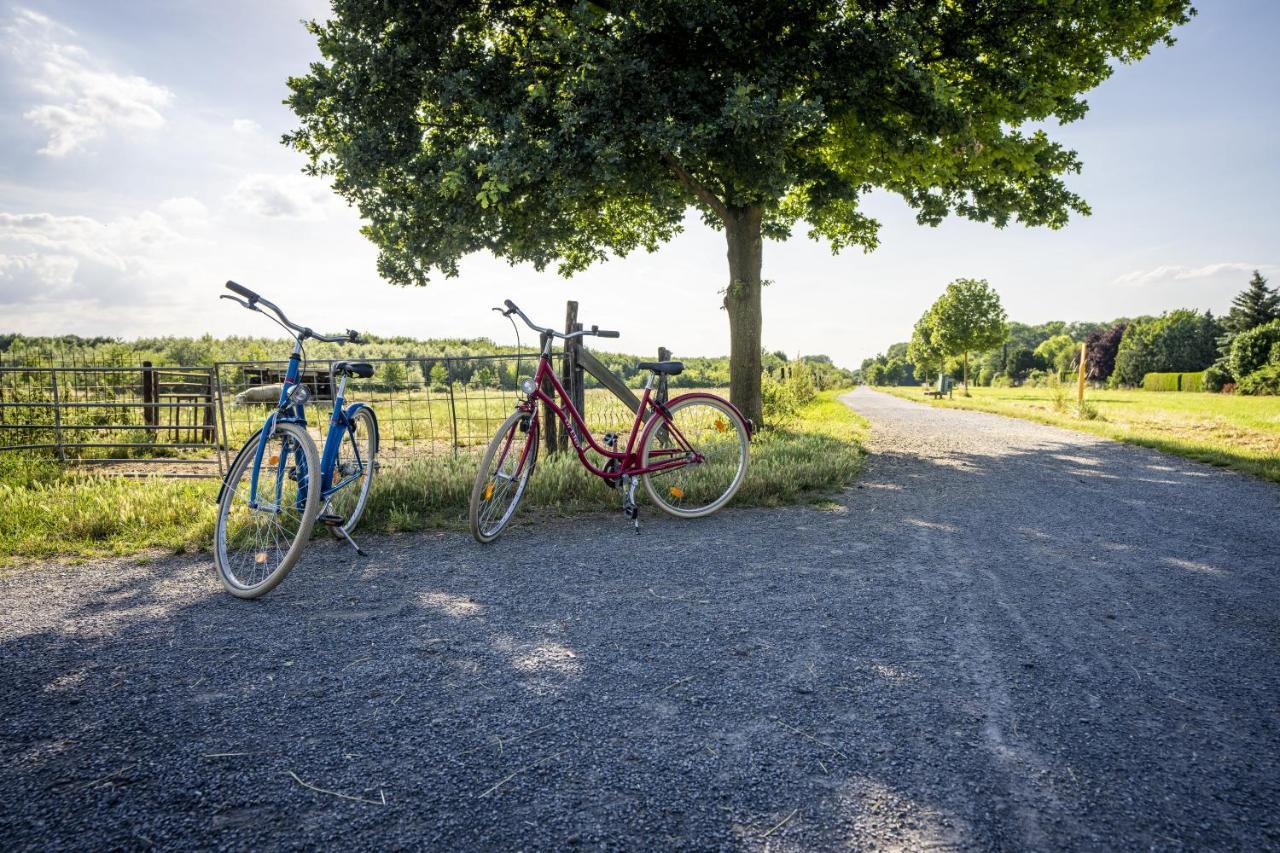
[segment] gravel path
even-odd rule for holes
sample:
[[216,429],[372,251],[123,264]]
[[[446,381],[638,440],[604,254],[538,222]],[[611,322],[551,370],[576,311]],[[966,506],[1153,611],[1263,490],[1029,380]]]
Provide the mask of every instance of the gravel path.
[[488,548],[455,534],[365,538],[370,560],[319,542],[279,590],[257,603],[221,594],[207,556],[39,568],[0,581],[0,834],[7,849],[175,847],[717,849],[1280,849],[1280,489],[1259,481],[1101,439],[979,413],[939,410],[861,390],[846,399],[874,422],[870,461],[861,482],[827,509],[731,510],[699,523],[665,521],[648,512],[639,538],[619,513],[517,528]]

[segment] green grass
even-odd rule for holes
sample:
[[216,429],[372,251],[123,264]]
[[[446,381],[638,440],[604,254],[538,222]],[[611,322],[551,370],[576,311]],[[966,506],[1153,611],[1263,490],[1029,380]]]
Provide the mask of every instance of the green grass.
[[[963,397],[959,388],[953,400],[927,401],[929,405],[985,411],[1075,429],[1248,473],[1280,483],[1280,397],[1255,397],[1208,393],[1163,393],[1134,390],[1086,390],[1086,401],[1097,409],[1098,418],[1089,420],[1075,414],[1075,389],[1070,387],[1065,412],[1054,405],[1051,388],[971,388],[972,397]],[[925,403],[920,388],[881,388],[890,394]]]
[[[0,565],[27,562],[32,558],[128,554],[153,549],[184,551],[208,549],[215,520],[217,481],[112,478],[71,473],[52,463],[0,456]],[[752,443],[748,476],[733,503],[740,505],[771,506],[813,500],[845,486],[861,468],[866,422],[837,400],[839,392],[827,391],[802,408],[789,424],[760,432]],[[423,456],[380,472],[359,529],[389,532],[463,526],[478,458],[473,454]],[[558,454],[541,458],[522,508],[527,517],[619,509],[620,496],[582,468],[574,454]]]

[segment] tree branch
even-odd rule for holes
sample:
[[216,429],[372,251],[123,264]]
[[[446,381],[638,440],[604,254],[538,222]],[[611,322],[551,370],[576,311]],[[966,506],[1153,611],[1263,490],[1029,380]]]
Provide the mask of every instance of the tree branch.
[[685,186],[703,203],[713,210],[722,220],[727,221],[729,217],[729,212],[726,204],[709,189],[693,177],[672,154],[665,151],[662,155],[664,161],[670,169]]

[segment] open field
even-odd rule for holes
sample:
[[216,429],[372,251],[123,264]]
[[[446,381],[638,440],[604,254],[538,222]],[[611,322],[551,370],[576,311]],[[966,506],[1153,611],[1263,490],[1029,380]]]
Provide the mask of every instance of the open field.
[[1098,418],[1085,420],[1075,413],[1075,387],[1069,388],[1066,412],[1055,409],[1050,388],[970,388],[972,396],[966,398],[958,388],[954,398],[935,401],[925,397],[920,387],[885,387],[878,390],[938,407],[970,409],[1017,417],[1078,430],[1248,473],[1280,483],[1280,398],[1203,393],[1156,392],[1121,390],[1087,390],[1086,401],[1096,407]]
[[[72,474],[53,464],[0,455],[0,503],[5,509],[0,534],[0,565],[36,557],[131,553],[152,548],[180,551],[207,548],[215,519],[216,481],[113,478]],[[841,487],[855,477],[861,465],[865,421],[842,404],[834,391],[822,393],[787,425],[761,432],[753,443],[748,477],[733,503],[740,505],[777,505],[805,500]],[[425,454],[382,470],[359,528],[363,531],[403,531],[463,525],[476,465],[474,452]],[[619,495],[582,469],[574,454],[542,457],[524,506],[557,514],[619,508]],[[496,428],[501,419],[487,409],[475,412],[475,430],[488,417]],[[595,410],[603,417],[607,410],[598,405]]]

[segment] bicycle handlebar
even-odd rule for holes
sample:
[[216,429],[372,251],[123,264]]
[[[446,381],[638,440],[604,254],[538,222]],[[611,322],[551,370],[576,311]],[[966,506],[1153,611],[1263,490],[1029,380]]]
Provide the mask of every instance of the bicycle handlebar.
[[503,300],[507,310],[498,309],[505,317],[513,313],[517,315],[532,329],[540,333],[567,340],[571,338],[587,336],[596,336],[606,338],[620,338],[620,333],[616,331],[602,330],[593,325],[590,330],[583,330],[567,333],[559,332],[549,327],[540,327],[533,323],[516,304],[509,299]]
[[350,328],[342,335],[322,335],[307,327],[296,324],[289,320],[282,310],[275,304],[236,282],[228,280],[225,284],[226,288],[243,297],[243,300],[225,294],[220,297],[237,303],[248,309],[261,312],[260,304],[271,310],[285,327],[300,336],[324,342],[343,343],[359,343],[358,333]]

